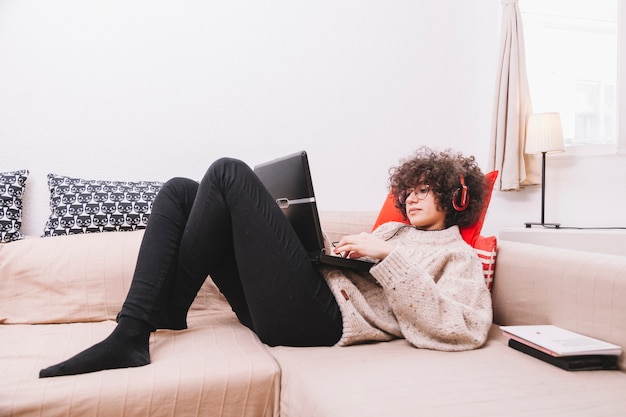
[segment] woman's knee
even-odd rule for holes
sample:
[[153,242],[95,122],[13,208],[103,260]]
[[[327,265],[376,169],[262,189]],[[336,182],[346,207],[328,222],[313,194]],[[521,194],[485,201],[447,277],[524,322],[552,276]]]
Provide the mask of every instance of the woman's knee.
[[167,192],[187,192],[190,190],[195,190],[197,187],[197,182],[191,179],[182,177],[174,177],[165,182],[161,188],[160,192],[166,191]]
[[198,183],[192,179],[181,177],[174,177],[164,183],[157,196],[157,200],[167,199],[171,201],[188,202],[193,202],[198,188]]
[[213,183],[226,184],[235,179],[238,179],[245,175],[252,173],[251,168],[244,162],[236,158],[222,157],[213,162],[208,169],[203,180],[208,180]]
[[238,159],[234,158],[227,157],[223,157],[214,161],[209,167],[207,172],[222,173],[229,173],[237,170],[244,169],[246,170],[250,168],[246,163]]

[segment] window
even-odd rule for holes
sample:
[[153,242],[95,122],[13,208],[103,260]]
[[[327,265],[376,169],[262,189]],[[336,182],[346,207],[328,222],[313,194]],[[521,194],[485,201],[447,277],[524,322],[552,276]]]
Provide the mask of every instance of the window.
[[524,26],[525,46],[529,84],[534,112],[560,112],[566,145],[572,147],[579,145],[609,145],[615,148],[618,140],[618,0],[520,0],[519,4]]

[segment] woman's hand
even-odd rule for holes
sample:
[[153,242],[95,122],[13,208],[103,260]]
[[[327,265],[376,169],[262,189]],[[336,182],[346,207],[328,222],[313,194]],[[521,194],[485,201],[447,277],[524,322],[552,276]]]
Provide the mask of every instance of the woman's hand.
[[376,237],[368,233],[364,232],[356,235],[348,235],[343,237],[339,242],[334,245],[334,252],[346,258],[359,258],[364,256],[376,259],[382,260],[395,248],[395,244]]

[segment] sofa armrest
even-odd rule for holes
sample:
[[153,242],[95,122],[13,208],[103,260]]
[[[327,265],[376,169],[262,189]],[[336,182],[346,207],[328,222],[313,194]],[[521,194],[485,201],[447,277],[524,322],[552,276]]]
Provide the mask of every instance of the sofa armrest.
[[[570,250],[523,243],[499,240],[494,285],[492,290],[494,313],[494,322],[500,325],[552,324],[619,345],[626,351],[626,258],[622,256]],[[620,368],[625,369],[626,362],[624,352],[620,358]]]

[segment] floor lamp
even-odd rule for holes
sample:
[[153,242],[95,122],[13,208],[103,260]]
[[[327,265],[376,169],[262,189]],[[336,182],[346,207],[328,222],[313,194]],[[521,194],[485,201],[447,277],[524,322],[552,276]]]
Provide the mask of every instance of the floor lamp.
[[560,152],[564,152],[564,142],[560,117],[559,113],[555,112],[549,113],[539,113],[530,115],[527,123],[525,151],[526,154],[542,154],[542,170],[541,183],[542,187],[541,202],[541,223],[535,223],[529,222],[525,223],[526,229],[536,225],[547,227],[560,228],[560,223],[545,223],[545,195],[546,175],[545,171],[546,163],[546,153]]

